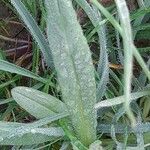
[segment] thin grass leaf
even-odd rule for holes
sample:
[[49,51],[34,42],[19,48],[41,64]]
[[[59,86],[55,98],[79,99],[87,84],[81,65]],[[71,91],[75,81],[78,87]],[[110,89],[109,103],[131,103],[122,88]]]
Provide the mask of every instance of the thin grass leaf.
[[14,83],[15,82],[21,78],[17,75],[10,80],[4,83],[0,84],[0,89],[2,89],[7,86]]
[[[105,100],[100,102],[95,105],[95,109],[99,109],[105,107],[109,107],[117,105],[124,103],[124,96],[120,96],[118,97],[117,97],[110,99]],[[131,93],[130,102],[132,102],[132,101],[144,96],[149,95],[150,93],[150,91],[148,90],[142,90],[144,91],[134,92],[136,93]]]
[[67,108],[66,108],[65,104],[56,98],[52,96],[34,89],[25,87],[17,87],[13,89],[12,89],[11,93],[16,102],[23,108],[32,115],[36,117],[37,118],[42,118],[52,114],[54,114],[62,112],[67,112]]
[[[100,81],[97,86],[97,92],[96,94],[97,100],[100,100],[103,96],[105,93],[107,86],[107,85],[109,78],[109,67],[107,48],[107,44],[106,29],[106,25],[104,24],[101,26],[100,27],[98,31],[99,40],[100,48],[100,55],[98,65],[97,71],[99,75],[100,79]],[[93,12],[94,10],[95,15],[97,15],[97,20],[102,21],[102,19],[101,15],[98,11],[97,8],[93,7]],[[94,23],[94,20],[93,21]],[[96,22],[95,23],[96,25]]]
[[15,128],[13,129],[21,127],[36,128],[41,127],[45,125],[49,124],[60,119],[64,118],[68,116],[68,113],[66,112],[62,112],[64,113],[59,113],[52,115],[50,115],[47,117],[40,119],[37,121],[30,123],[22,123],[12,122],[8,122],[0,121],[0,128],[4,128],[2,129],[8,131],[11,130],[13,128]]
[[143,9],[143,7],[138,9],[138,11],[137,9],[135,13],[134,11],[131,15],[131,21],[135,20],[136,19],[144,16],[149,13],[150,13],[150,10],[149,5],[146,5],[146,9],[145,6]]
[[31,78],[32,78],[43,83],[47,83],[47,80],[43,78],[38,75],[37,75],[32,72],[28,70],[23,68],[16,65],[3,60],[0,60],[0,70],[5,71],[12,73],[15,73],[19,75],[25,76]]
[[64,141],[61,146],[60,150],[65,150],[69,149],[69,147],[70,143],[65,141]]
[[[87,146],[96,140],[96,113],[93,108],[94,104],[96,101],[96,96],[95,92],[96,88],[94,76],[94,68],[92,63],[90,51],[85,38],[83,35],[81,28],[78,22],[77,23],[77,18],[74,10],[73,9],[72,4],[70,0],[46,0],[47,11],[48,11],[47,25],[48,31],[47,29],[48,38],[53,57],[54,62],[57,73],[58,78],[62,93],[63,98],[71,114],[72,123],[78,138],[85,146]],[[86,128],[84,127],[86,123]]]
[[123,33],[122,35],[124,48],[124,95],[125,101],[124,106],[128,116],[131,121],[132,124],[135,125],[135,119],[134,115],[131,110],[130,107],[130,99],[131,85],[132,79],[133,57],[133,51],[132,47],[133,43],[132,34],[131,26],[130,22],[129,11],[126,4],[125,0],[115,0],[117,7],[120,19],[122,29]]
[[9,98],[5,100],[0,100],[0,105],[3,105],[11,102],[15,100],[13,98]]
[[48,43],[45,38],[43,34],[38,26],[36,22],[29,12],[20,0],[19,1],[17,0],[11,0],[12,5],[13,5],[19,14],[26,25],[30,31],[32,35],[38,44],[44,56],[46,62],[49,67],[51,68],[55,67],[53,65],[53,62],[50,48],[49,47]]
[[[121,27],[117,21],[115,19],[102,5],[96,0],[92,0],[92,3],[99,8],[99,9],[103,14],[111,23],[119,32],[121,35],[122,36],[123,36],[123,32]],[[138,62],[146,75],[150,81],[150,72],[141,56],[138,51],[136,47],[133,45],[132,50],[133,48],[133,53]]]
[[[145,133],[150,132],[150,123],[141,123],[143,124],[138,124],[134,129],[130,126],[123,124],[116,124],[112,125],[114,126],[114,131],[116,134],[121,133],[125,133],[127,130],[127,133],[136,133],[134,132],[141,133]],[[111,133],[111,130],[112,124],[98,124],[97,129],[99,134],[100,133]]]
[[46,117],[34,122],[29,124],[29,127],[34,127],[35,128],[40,127],[46,125],[50,123],[58,120],[66,117],[69,116],[68,112],[64,112],[60,113],[57,113],[57,114]]
[[[147,13],[150,11],[150,7],[149,9],[150,4],[149,0],[145,0],[145,4],[144,6],[143,0],[138,0],[139,4],[139,7],[144,10],[148,12]],[[147,14],[145,13],[144,15],[136,19],[135,20],[133,24],[135,26],[140,26],[143,20],[145,15]],[[133,35],[134,40],[137,34],[137,31],[135,31]],[[141,1],[142,1],[142,2],[141,3]]]

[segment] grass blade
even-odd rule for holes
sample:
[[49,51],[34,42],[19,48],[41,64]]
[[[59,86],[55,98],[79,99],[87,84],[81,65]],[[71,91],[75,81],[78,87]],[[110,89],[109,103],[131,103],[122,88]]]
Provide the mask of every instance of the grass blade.
[[[115,19],[102,5],[96,0],[92,0],[92,3],[99,8],[99,9],[103,14],[111,23],[119,32],[121,36],[123,36],[123,32],[121,27],[117,21]],[[150,72],[141,56],[138,51],[136,47],[134,45],[132,46],[133,52],[133,53],[138,62],[146,75],[150,81]]]
[[[110,99],[105,100],[100,102],[95,105],[95,109],[99,109],[103,107],[109,107],[117,105],[124,103],[124,96],[125,95],[121,96]],[[130,102],[139,98],[143,96],[149,95],[150,93],[150,91],[148,90],[143,90],[145,91],[134,92],[136,93],[131,93]]]
[[[130,126],[122,124],[119,124],[113,125],[115,129],[115,133],[117,134],[118,133],[125,133],[127,128],[127,132],[130,133],[136,133],[134,132],[141,133],[145,133],[150,131],[150,123],[143,123],[138,125],[134,128],[134,129]],[[107,133],[111,133],[111,130],[112,124],[99,124],[97,128],[98,132]]]
[[24,76],[31,78],[32,78],[43,83],[47,83],[47,80],[37,75],[32,72],[30,72],[30,71],[16,65],[0,59],[0,70],[5,71],[12,73],[14,73]]
[[48,43],[41,31],[36,22],[29,12],[26,8],[21,1],[15,0],[11,0],[12,5],[13,5],[21,17],[25,24],[26,24],[32,35],[38,44],[44,56],[46,62],[48,66],[52,68],[54,67],[53,64],[52,58],[51,51],[49,47]]
[[130,98],[131,86],[132,78],[133,58],[133,50],[132,46],[133,44],[132,33],[131,26],[130,22],[129,11],[127,7],[126,2],[123,0],[115,0],[117,7],[120,18],[122,30],[123,32],[122,39],[123,37],[124,53],[124,95],[125,101],[124,106],[128,116],[131,121],[132,124],[135,125],[135,119],[133,114],[130,108]]

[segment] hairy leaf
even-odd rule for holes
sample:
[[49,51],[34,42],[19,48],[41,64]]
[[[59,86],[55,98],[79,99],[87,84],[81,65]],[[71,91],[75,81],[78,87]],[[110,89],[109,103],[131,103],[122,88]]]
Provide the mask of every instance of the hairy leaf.
[[17,87],[13,89],[12,90],[12,95],[16,102],[23,108],[32,115],[36,117],[37,118],[42,118],[52,114],[54,114],[62,112],[67,112],[67,108],[66,108],[65,104],[56,98],[52,96],[34,89],[25,87]]
[[[71,119],[76,132],[78,137],[82,142],[83,144],[88,145],[92,143],[96,138],[96,113],[93,107],[96,101],[96,96],[95,92],[96,88],[94,76],[94,68],[92,63],[90,51],[85,38],[83,35],[81,28],[78,22],[77,23],[77,18],[74,10],[73,9],[72,4],[70,0],[46,0],[46,4],[48,13],[47,25],[48,31],[47,29],[48,38],[53,57],[54,62],[60,86],[61,86],[62,95],[71,115]],[[85,127],[86,124],[86,129]]]

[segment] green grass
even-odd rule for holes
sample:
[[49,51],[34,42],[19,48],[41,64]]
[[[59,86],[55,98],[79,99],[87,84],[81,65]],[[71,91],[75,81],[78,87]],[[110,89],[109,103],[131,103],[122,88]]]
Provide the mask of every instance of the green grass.
[[[10,62],[10,58],[6,57],[4,53],[0,51],[0,124],[0,149],[59,149],[63,150],[72,149],[76,150],[125,149],[149,149],[150,141],[150,119],[149,115],[150,111],[150,104],[149,99],[150,91],[149,84],[150,76],[149,65],[150,67],[149,53],[150,49],[148,43],[146,47],[142,46],[135,48],[134,41],[149,39],[148,33],[150,25],[147,23],[150,19],[150,4],[149,0],[138,0],[139,7],[135,10],[129,12],[125,0],[115,0],[115,4],[105,7],[96,0],[91,0],[90,4],[85,0],[74,0],[73,3],[69,0],[45,0],[45,4],[42,0],[35,1],[29,0],[25,1],[11,0],[10,2],[4,1],[7,5],[17,16],[22,21],[33,38],[32,47],[32,61],[28,62],[31,67],[30,70]],[[82,8],[87,15],[83,25],[81,26],[76,17],[76,13]],[[91,47],[95,44],[94,48]]]

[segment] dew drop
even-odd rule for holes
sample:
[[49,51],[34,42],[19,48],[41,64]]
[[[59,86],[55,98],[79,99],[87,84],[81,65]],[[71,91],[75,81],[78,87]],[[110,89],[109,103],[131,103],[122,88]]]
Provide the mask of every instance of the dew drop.
[[31,129],[31,133],[35,134],[36,132],[36,130],[35,129]]
[[4,140],[3,137],[0,137],[0,142]]

